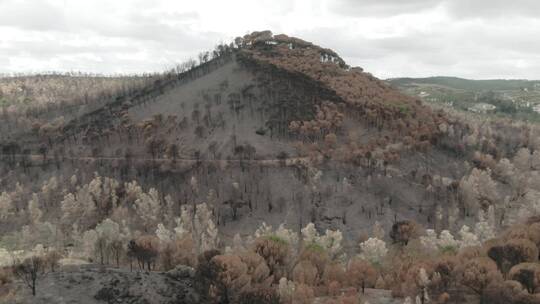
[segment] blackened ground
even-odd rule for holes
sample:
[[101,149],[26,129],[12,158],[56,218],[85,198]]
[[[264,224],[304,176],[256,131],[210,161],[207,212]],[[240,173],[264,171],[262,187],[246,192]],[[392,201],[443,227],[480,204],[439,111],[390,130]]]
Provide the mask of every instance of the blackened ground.
[[113,268],[94,265],[83,265],[66,267],[54,273],[48,273],[38,281],[36,297],[32,297],[30,290],[21,284],[13,283],[19,303],[60,304],[80,304],[115,303],[146,304],[169,304],[176,303],[189,304],[202,303],[199,296],[193,288],[193,279],[188,275],[178,275],[178,272],[152,272]]

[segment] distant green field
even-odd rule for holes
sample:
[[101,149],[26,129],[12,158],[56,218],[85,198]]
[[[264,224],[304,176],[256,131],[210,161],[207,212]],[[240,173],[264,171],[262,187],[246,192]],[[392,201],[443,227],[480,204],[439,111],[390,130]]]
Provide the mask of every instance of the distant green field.
[[506,80],[502,79],[486,80],[471,80],[454,77],[429,77],[427,78],[401,78],[387,79],[390,83],[399,87],[422,84],[444,86],[458,90],[479,91],[496,90],[494,91],[506,90],[535,89],[535,84],[539,90],[540,88],[540,81],[522,80]]
[[386,80],[391,84],[407,94],[420,98],[428,103],[441,104],[458,110],[484,113],[486,115],[490,115],[540,123],[540,81],[522,80],[470,80],[453,77],[430,77],[428,78],[398,78]]

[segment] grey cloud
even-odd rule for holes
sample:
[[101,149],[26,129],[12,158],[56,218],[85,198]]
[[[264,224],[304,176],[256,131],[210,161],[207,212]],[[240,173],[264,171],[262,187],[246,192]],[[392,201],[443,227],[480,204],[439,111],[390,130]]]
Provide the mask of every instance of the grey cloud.
[[66,30],[67,26],[64,13],[61,8],[55,6],[45,1],[36,1],[24,0],[20,1],[10,0],[5,0],[0,2],[0,26],[7,26],[25,29],[42,31],[55,30]]
[[392,16],[406,14],[412,14],[442,6],[447,12],[451,16],[458,19],[467,18],[492,18],[496,17],[505,18],[522,16],[536,18],[540,15],[540,1],[536,0],[516,0],[512,1],[504,0],[334,0],[331,5],[331,9],[335,12],[342,15],[354,17],[377,16]]
[[132,38],[132,39],[141,40],[153,41],[161,43],[166,43],[178,41],[182,41],[183,47],[186,48],[194,48],[206,46],[205,42],[212,41],[217,38],[217,35],[213,35],[210,33],[199,33],[189,30],[189,27],[185,25],[177,26],[172,26],[161,22],[155,18],[139,16],[132,16],[128,24],[125,25],[120,28],[116,28],[109,32],[103,32],[102,35],[107,35]]
[[431,9],[441,4],[441,0],[383,0],[385,1],[377,0],[334,0],[330,6],[336,13],[351,16],[390,16],[404,14],[413,13],[428,9]]
[[[540,78],[540,40],[536,39],[540,34],[540,1],[516,0],[510,3],[497,0],[334,0],[328,2],[334,14],[324,14],[327,27],[322,28],[310,23],[311,28],[285,34],[296,36],[333,49],[352,65],[358,65],[379,77],[449,75],[477,78],[509,77],[522,78]],[[15,33],[22,33],[21,39],[16,38],[0,41],[0,73],[22,68],[37,69],[79,70],[105,73],[158,71],[195,55],[200,51],[212,49],[215,44],[242,33],[209,32],[203,29],[204,11],[181,12],[152,10],[152,5],[145,1],[126,1],[124,9],[122,3],[105,8],[88,4],[94,11],[87,13],[77,4],[72,4],[70,13],[66,15],[62,8],[49,1],[11,0],[0,0],[0,30],[16,28]],[[311,5],[314,12],[318,7],[316,2],[264,0],[251,7],[245,14],[260,14],[263,9],[270,28],[287,28],[297,9],[311,10],[298,4]],[[360,18],[363,23],[371,20],[364,17],[377,17],[383,26],[388,19],[388,28],[383,30],[385,36],[375,35],[362,28],[350,30]],[[398,25],[392,16],[416,13],[403,19],[429,23],[425,28]],[[436,15],[432,14],[424,19],[421,13],[436,9],[448,12],[442,20],[429,20]],[[242,20],[229,20],[223,14],[221,22],[242,22]],[[346,16],[343,22],[327,22]],[[102,14],[101,10],[115,11],[110,14]],[[246,33],[252,26],[245,23]]]
[[96,24],[90,20],[86,20],[78,25],[78,30],[82,32],[88,32],[96,34],[106,38],[122,38],[129,39],[135,42],[166,46],[181,50],[205,49],[211,47],[220,40],[223,36],[217,33],[196,31],[191,28],[191,24],[196,24],[200,18],[196,12],[180,13],[168,13],[161,15],[145,15],[135,12],[131,12],[121,20],[111,20]]
[[527,17],[538,18],[540,15],[540,1],[534,0],[515,0],[511,1],[505,0],[446,0],[444,3],[451,15],[457,18],[490,18],[497,17],[501,18],[526,16]]
[[49,40],[37,43],[25,41],[15,42],[8,46],[0,48],[0,52],[4,55],[13,56],[25,56],[40,59],[46,59],[55,56],[72,55],[84,53],[93,54],[105,53],[124,52],[124,53],[132,51],[133,47],[125,46],[104,47],[94,44],[87,44],[83,46],[71,46],[63,44],[60,44],[56,41],[52,40]]
[[441,46],[444,41],[444,37],[433,36],[429,34],[414,32],[406,36],[390,37],[386,38],[371,39],[358,35],[350,37],[345,29],[318,28],[311,31],[304,31],[297,34],[301,37],[306,37],[306,39],[323,46],[332,48],[341,56],[345,58],[356,58],[375,59],[394,54],[410,54],[414,53],[423,56],[436,53],[441,51]]
[[358,65],[379,77],[453,75],[474,78],[539,78],[538,69],[540,57],[537,52],[540,47],[540,43],[533,38],[540,35],[540,28],[523,23],[519,26],[530,29],[519,32],[512,28],[504,30],[488,23],[469,22],[455,26],[447,26],[435,27],[429,31],[410,31],[400,36],[371,39],[365,37],[360,34],[352,34],[344,28],[328,28],[318,29],[296,33],[300,36],[317,44],[330,47],[340,54],[350,65]]
[[[12,67],[23,68],[33,71],[43,69],[49,69],[52,64],[59,70],[79,70],[108,73],[123,72],[142,72],[162,70],[191,56],[196,56],[199,51],[210,49],[224,37],[220,34],[196,31],[191,28],[193,24],[197,24],[199,17],[197,12],[178,13],[174,12],[157,13],[153,12],[148,13],[144,7],[126,7],[120,18],[116,15],[99,15],[76,12],[64,18],[58,9],[45,1],[36,1],[36,6],[32,8],[29,1],[0,0],[0,26],[22,30],[23,36],[26,31],[47,31],[54,30],[54,33],[47,33],[16,39],[0,44],[0,58],[10,58],[7,62],[0,67],[0,72],[15,72]],[[9,14],[15,17],[5,18]],[[30,21],[25,19],[35,19]]]

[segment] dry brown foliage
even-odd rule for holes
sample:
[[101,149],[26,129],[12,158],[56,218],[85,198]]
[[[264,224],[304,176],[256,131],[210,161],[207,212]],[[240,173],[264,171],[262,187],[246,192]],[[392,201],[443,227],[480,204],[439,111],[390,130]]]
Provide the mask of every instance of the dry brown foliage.
[[315,297],[315,294],[313,288],[309,286],[302,284],[298,284],[300,285],[297,285],[293,295],[293,303],[298,304],[312,304],[313,301]]
[[134,240],[130,241],[128,245],[128,256],[136,259],[138,263],[140,268],[144,269],[145,267],[149,270],[155,267],[156,261],[158,257],[159,251],[159,240],[157,237],[150,235],[143,235]]
[[536,294],[532,295],[527,292],[518,281],[498,281],[489,285],[482,296],[483,303],[496,304],[521,303],[519,304],[536,304],[540,303],[540,294]]
[[328,285],[332,282],[336,282],[340,284],[342,286],[346,285],[346,275],[345,270],[343,266],[340,262],[332,262],[328,264],[327,264],[324,270],[322,277],[322,281],[326,284]]
[[482,247],[478,246],[472,246],[461,249],[461,250],[458,255],[459,260],[468,260],[480,257],[485,255],[486,250]]
[[270,275],[270,271],[264,259],[257,254],[252,252],[239,255],[216,255],[211,259],[210,264],[213,270],[210,277],[211,281],[211,286],[214,291],[214,298],[217,302],[224,301],[232,301],[239,304],[241,299],[247,296],[254,298],[261,297],[272,300],[275,295],[262,290],[269,290],[274,278]]
[[372,287],[375,285],[377,278],[377,272],[375,268],[368,262],[360,259],[354,259],[349,262],[346,272],[347,278],[350,285],[361,289],[364,294],[366,287]]
[[503,243],[494,245],[488,249],[487,254],[495,262],[504,275],[515,265],[526,262],[533,262],[538,260],[539,251],[535,244],[527,239],[513,239]]
[[47,266],[50,270],[51,272],[55,272],[59,264],[58,265],[60,258],[61,260],[62,256],[58,251],[54,250],[48,252],[47,253],[44,257],[44,261]]
[[298,263],[294,268],[292,273],[292,277],[294,281],[298,283],[303,284],[310,286],[315,286],[319,284],[317,273],[317,269],[311,262],[307,260],[303,260]]
[[439,286],[440,291],[448,290],[449,287],[455,282],[454,271],[458,264],[458,258],[451,256],[444,256],[435,260],[433,266],[433,271],[438,273],[440,276]]
[[173,269],[177,265],[185,265],[195,267],[197,263],[195,252],[195,245],[193,239],[190,237],[185,237],[185,238],[171,242],[161,249],[160,256],[160,261],[163,269],[168,270]]
[[289,261],[289,256],[290,250],[289,245],[283,242],[269,238],[260,238],[255,241],[254,252],[261,256],[265,260],[268,267],[270,271],[270,275],[273,276],[275,283],[282,277],[286,276],[287,268]]
[[523,287],[530,293],[533,294],[537,291],[540,286],[540,264],[536,263],[521,263],[511,268],[508,275],[508,279],[517,281],[521,283]]
[[[266,32],[263,36],[259,32],[244,36],[240,55],[257,61],[266,63],[293,73],[300,73],[308,76],[321,83],[332,90],[345,102],[347,109],[353,117],[361,118],[369,127],[384,128],[394,131],[392,141],[401,141],[402,136],[409,136],[414,140],[413,147],[426,152],[432,144],[440,138],[444,129],[448,129],[449,121],[444,114],[439,112],[435,113],[430,108],[423,105],[420,101],[402,94],[385,83],[358,68],[349,69],[343,60],[333,51],[319,47],[303,40],[283,35],[272,36],[272,32]],[[291,125],[291,130],[298,133],[303,126],[303,133],[308,136],[320,130],[327,132],[328,121],[324,115],[317,115],[314,126],[311,122],[296,122]],[[447,128],[439,128],[440,124]]]
[[311,247],[307,246],[309,247],[304,248],[298,258],[299,261],[309,261],[316,268],[317,278],[319,282],[322,278],[323,274],[327,265],[331,261],[328,255],[325,251],[320,249],[316,247]]
[[502,281],[502,276],[498,269],[496,264],[489,258],[482,257],[463,261],[462,260],[460,266],[456,269],[458,280],[459,282],[477,294],[481,296],[488,285]]
[[0,286],[2,286],[11,282],[13,274],[12,273],[10,268],[4,267],[6,268],[0,268]]
[[394,243],[400,244],[406,247],[410,240],[419,236],[422,229],[416,222],[408,220],[405,221],[401,221],[393,224],[392,229],[390,232],[390,236]]

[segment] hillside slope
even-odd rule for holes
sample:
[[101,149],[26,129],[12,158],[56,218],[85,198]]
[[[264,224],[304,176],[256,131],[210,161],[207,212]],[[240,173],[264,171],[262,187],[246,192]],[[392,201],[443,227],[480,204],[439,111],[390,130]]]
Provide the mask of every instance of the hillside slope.
[[[457,163],[457,146],[445,133],[451,127],[458,133],[462,125],[450,121],[443,113],[434,111],[417,100],[402,94],[359,68],[351,68],[334,52],[296,38],[261,31],[239,39],[235,48],[225,48],[220,55],[186,72],[156,81],[151,85],[117,97],[97,110],[69,120],[55,130],[28,135],[22,142],[28,142],[25,148],[31,156],[25,166],[45,173],[33,175],[34,184],[40,184],[54,174],[66,178],[76,173],[82,183],[91,181],[94,171],[101,175],[118,179],[121,185],[134,179],[147,189],[155,186],[161,194],[161,201],[169,194],[173,201],[172,212],[178,214],[185,203],[208,201],[207,194],[214,191],[217,196],[212,203],[222,234],[230,237],[239,231],[252,232],[263,220],[276,226],[282,223],[297,230],[313,221],[320,229],[339,228],[352,240],[362,231],[368,231],[376,220],[388,226],[396,220],[412,218],[426,224],[433,220],[438,203],[426,188],[429,179],[437,176],[452,180],[460,178],[465,169]],[[166,214],[161,220],[172,225],[175,214]],[[46,216],[52,221],[60,215],[53,208]],[[196,193],[189,185],[191,179],[200,181]],[[111,216],[115,206],[110,210],[103,210],[102,216]],[[141,229],[146,229],[134,220],[132,224]],[[121,197],[117,207],[125,205]]]

